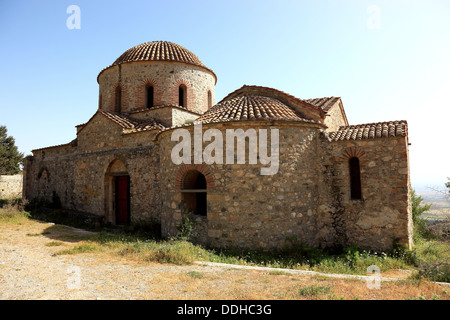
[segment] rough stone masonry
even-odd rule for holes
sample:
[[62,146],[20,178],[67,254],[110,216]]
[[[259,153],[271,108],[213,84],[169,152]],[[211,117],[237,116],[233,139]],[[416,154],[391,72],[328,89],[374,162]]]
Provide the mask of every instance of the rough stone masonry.
[[5,198],[9,199],[14,198],[18,198],[22,197],[23,182],[23,178],[22,174],[18,174],[16,175],[0,175],[0,198]]
[[[161,233],[167,237],[177,234],[186,217],[195,222],[193,241],[213,247],[278,248],[294,242],[317,247],[349,246],[357,243],[362,249],[389,250],[396,244],[412,247],[412,223],[408,150],[408,126],[405,120],[349,125],[341,97],[300,99],[274,88],[246,85],[230,93],[218,103],[214,103],[217,76],[190,51],[172,42],[156,41],[142,44],[125,51],[120,57],[98,75],[99,91],[98,109],[86,123],[76,126],[76,138],[67,144],[37,149],[25,161],[23,184],[24,197],[30,201],[34,198],[59,199],[63,208],[96,215],[106,222],[119,225],[156,222],[161,225]],[[190,161],[174,163],[170,155],[179,142],[171,138],[176,130],[185,129],[194,137],[194,121],[202,124],[203,134],[207,131],[226,136],[227,130],[278,130],[279,148],[278,170],[274,174],[262,175],[260,170],[266,166],[261,161],[248,161],[261,150],[246,138],[245,162],[197,163]],[[202,150],[214,141],[202,139]]]

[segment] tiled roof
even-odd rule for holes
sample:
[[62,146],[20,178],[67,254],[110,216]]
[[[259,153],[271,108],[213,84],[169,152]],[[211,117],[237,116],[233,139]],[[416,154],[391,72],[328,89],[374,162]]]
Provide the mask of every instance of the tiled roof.
[[141,44],[131,48],[124,52],[112,65],[116,65],[127,62],[134,61],[172,61],[188,63],[204,67],[203,64],[197,56],[190,51],[179,45],[171,42],[163,41],[154,41]]
[[122,128],[127,129],[133,128],[136,124],[137,126],[137,122],[132,121],[126,117],[120,114],[110,112],[106,111],[99,110],[100,113],[109,119],[121,126]]
[[391,137],[400,136],[408,136],[408,130],[407,123],[404,119],[400,121],[395,121],[372,123],[356,125],[346,126],[341,127],[335,132],[329,133],[329,136],[332,141],[353,140],[357,140],[379,138]]
[[99,75],[105,70],[113,66],[125,63],[140,61],[164,61],[181,62],[201,67],[206,69],[215,75],[213,71],[205,66],[195,54],[180,45],[166,41],[155,41],[151,42],[143,43],[127,50],[108,67],[102,70]]
[[220,103],[224,101],[239,95],[244,94],[252,94],[256,95],[261,94],[265,94],[263,95],[269,94],[281,100],[284,99],[291,101],[294,101],[300,103],[305,106],[318,111],[322,111],[321,108],[305,100],[300,99],[292,95],[280,90],[268,87],[252,85],[243,85],[242,87],[234,91],[229,94],[218,103]]
[[309,103],[322,109],[323,111],[328,112],[340,99],[340,97],[326,97],[322,98],[308,99],[303,100]]
[[104,111],[99,110],[99,112],[109,119],[121,126],[124,130],[124,133],[128,133],[145,131],[154,130],[162,130],[166,128],[163,125],[154,119],[143,120],[139,120],[128,117],[122,114],[120,114]]
[[256,95],[241,95],[227,100],[223,100],[218,104],[214,106],[196,120],[204,123],[221,122],[245,120],[279,120],[302,121],[308,121],[296,113],[293,109],[276,99],[268,97]]

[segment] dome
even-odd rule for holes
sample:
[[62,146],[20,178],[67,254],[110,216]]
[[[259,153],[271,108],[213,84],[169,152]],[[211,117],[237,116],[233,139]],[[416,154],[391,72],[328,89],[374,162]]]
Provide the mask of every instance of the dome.
[[250,120],[276,120],[299,121],[308,121],[289,107],[280,101],[276,99],[268,97],[256,95],[241,95],[221,102],[210,109],[196,120],[205,123]]
[[130,62],[147,61],[155,61],[178,62],[194,65],[206,69],[215,75],[213,71],[205,66],[195,54],[180,45],[166,41],[154,41],[141,44],[133,47],[127,50],[108,67],[102,70],[102,72],[110,67]]

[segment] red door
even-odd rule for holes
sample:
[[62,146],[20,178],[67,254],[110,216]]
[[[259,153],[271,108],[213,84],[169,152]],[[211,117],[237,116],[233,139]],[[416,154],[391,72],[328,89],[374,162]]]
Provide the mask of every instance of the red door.
[[128,225],[129,221],[129,176],[117,176],[116,179],[116,225]]

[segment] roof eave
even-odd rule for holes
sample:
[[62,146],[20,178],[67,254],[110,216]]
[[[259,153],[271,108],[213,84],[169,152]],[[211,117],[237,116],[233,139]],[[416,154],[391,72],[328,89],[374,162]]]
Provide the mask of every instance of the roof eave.
[[111,69],[114,67],[126,64],[135,63],[146,63],[144,62],[151,63],[159,62],[164,63],[171,63],[182,64],[186,65],[193,66],[203,69],[211,73],[214,77],[215,81],[215,86],[217,83],[217,76],[212,69],[208,68],[209,67],[199,65],[192,63],[178,61],[166,60],[143,60],[139,61],[127,61],[116,64],[113,64],[107,67],[106,67],[100,71],[97,77],[97,83],[99,83],[99,78],[101,74],[107,70]]

